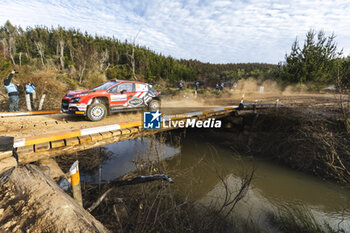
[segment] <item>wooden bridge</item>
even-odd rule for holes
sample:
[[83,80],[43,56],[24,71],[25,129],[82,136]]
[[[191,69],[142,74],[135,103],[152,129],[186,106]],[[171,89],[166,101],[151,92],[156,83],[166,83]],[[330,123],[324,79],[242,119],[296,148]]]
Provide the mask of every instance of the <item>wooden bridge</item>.
[[[0,165],[6,159],[14,156],[19,164],[23,164],[39,160],[64,154],[67,154],[100,146],[126,140],[128,140],[143,136],[155,134],[159,132],[171,130],[178,128],[178,123],[177,127],[169,126],[167,128],[163,127],[159,129],[143,129],[143,122],[140,120],[119,124],[115,124],[77,130],[65,131],[49,134],[14,139],[13,147],[14,147],[13,151],[0,151]],[[261,103],[255,102],[243,104],[243,97],[240,105],[214,108],[202,111],[178,114],[162,117],[165,117],[173,122],[178,122],[190,120],[198,120],[217,119],[229,116],[240,109],[244,106],[249,106],[254,109],[260,105],[275,105],[276,107],[280,104],[278,100],[276,102],[268,103]]]

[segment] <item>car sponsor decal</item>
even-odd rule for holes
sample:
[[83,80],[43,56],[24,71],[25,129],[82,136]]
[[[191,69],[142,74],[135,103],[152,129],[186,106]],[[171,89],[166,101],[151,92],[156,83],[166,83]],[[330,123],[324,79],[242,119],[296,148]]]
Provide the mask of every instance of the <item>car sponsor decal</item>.
[[148,87],[144,84],[137,84],[135,85],[136,87],[136,92],[141,92],[148,91]]
[[147,105],[152,99],[153,96],[151,95],[153,94],[147,93],[143,99],[145,104]]
[[130,107],[134,107],[139,106],[143,104],[143,100],[142,99],[137,97],[134,97],[127,102],[127,103]]
[[116,95],[112,95],[110,96],[111,102],[116,101],[126,101],[127,99],[127,95],[125,94],[118,94]]

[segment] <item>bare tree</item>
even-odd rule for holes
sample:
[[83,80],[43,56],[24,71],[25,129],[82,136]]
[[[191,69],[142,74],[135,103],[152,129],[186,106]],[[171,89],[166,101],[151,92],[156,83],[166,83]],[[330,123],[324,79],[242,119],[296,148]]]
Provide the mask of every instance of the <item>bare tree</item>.
[[[100,70],[102,71],[104,64],[108,61],[109,57],[109,52],[106,47],[105,51],[102,52],[101,56],[102,56],[100,60]],[[108,68],[109,66],[111,64],[108,64]]]
[[8,52],[8,44],[6,38],[3,38],[0,42],[3,46],[2,45],[3,49],[3,55],[6,56]]
[[86,61],[83,61],[83,65],[79,65],[79,83],[81,84],[82,83],[82,79],[86,68]]
[[41,59],[42,65],[45,66],[44,59],[43,61],[44,57],[44,48],[43,44],[39,41],[39,42],[34,41],[34,42],[36,46]]
[[21,53],[20,51],[19,56],[19,64],[21,67],[21,65],[22,51]]
[[61,38],[59,42],[60,48],[60,60],[61,68],[63,71],[64,67],[64,49],[65,43],[63,39]]
[[8,38],[7,40],[6,37],[3,37],[3,38],[0,42],[3,46],[3,54],[4,56],[9,55],[13,64],[15,65],[14,54],[16,53],[15,38],[14,33],[11,33]]
[[132,48],[132,52],[131,54],[127,53],[127,56],[129,60],[131,67],[131,68],[133,72],[133,79],[136,80],[137,80],[135,72],[135,46],[136,40],[141,30],[141,28],[133,39]]
[[14,55],[16,52],[15,37],[14,33],[11,33],[10,38],[9,36],[8,46],[9,54],[13,64],[15,65],[16,64],[14,59]]
[[74,61],[78,69],[79,83],[82,83],[84,74],[85,74],[86,70],[90,70],[97,69],[98,67],[99,56],[95,48],[93,47],[80,46],[80,47],[75,49],[74,54],[75,52],[75,57]]

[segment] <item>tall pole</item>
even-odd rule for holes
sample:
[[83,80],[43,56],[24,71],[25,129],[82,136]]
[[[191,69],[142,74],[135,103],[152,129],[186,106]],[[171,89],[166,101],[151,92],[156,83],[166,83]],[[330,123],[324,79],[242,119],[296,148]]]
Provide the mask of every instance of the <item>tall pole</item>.
[[82,206],[83,206],[82,199],[81,188],[80,181],[80,177],[78,164],[79,162],[77,161],[79,160],[75,161],[73,165],[72,165],[70,169],[71,181],[72,188],[73,194],[74,199]]

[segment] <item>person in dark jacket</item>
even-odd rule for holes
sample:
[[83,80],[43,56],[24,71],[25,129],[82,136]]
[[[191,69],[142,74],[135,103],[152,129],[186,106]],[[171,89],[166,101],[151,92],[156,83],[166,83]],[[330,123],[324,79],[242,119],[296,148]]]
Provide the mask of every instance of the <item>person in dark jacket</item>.
[[195,83],[195,86],[196,92],[199,88],[199,82],[197,80]]
[[179,85],[179,90],[181,91],[183,88],[183,84],[182,80],[180,80]]
[[14,111],[18,112],[19,110],[18,106],[19,96],[17,85],[15,85],[12,81],[13,75],[15,74],[15,70],[13,70],[10,74],[4,81],[3,83],[6,90],[10,99],[9,112],[13,112]]

